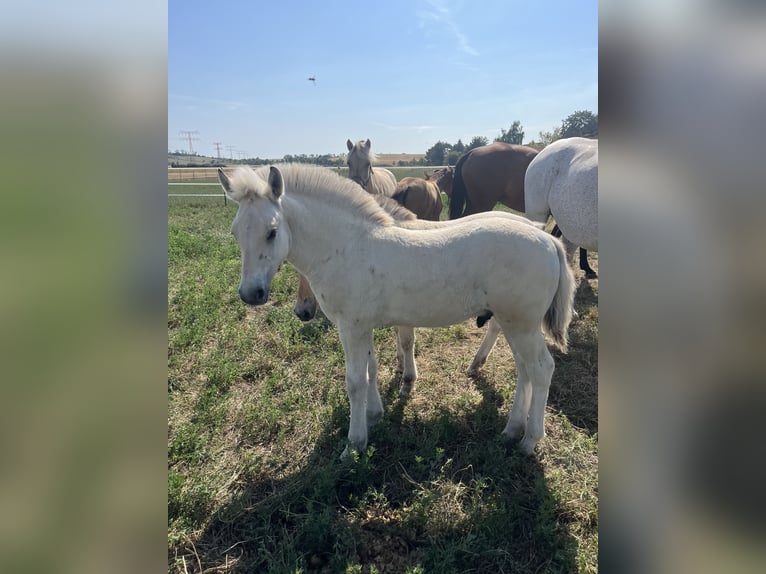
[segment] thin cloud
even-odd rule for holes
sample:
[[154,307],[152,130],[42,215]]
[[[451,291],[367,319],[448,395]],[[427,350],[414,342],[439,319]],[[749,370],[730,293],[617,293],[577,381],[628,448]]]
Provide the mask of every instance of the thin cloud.
[[388,130],[395,131],[413,131],[417,133],[422,133],[426,131],[434,129],[437,126],[427,125],[393,125],[380,122],[370,122],[374,125]]
[[184,102],[189,102],[186,107],[188,109],[195,109],[199,106],[212,106],[223,107],[228,110],[233,111],[245,107],[245,103],[240,101],[234,101],[209,98],[204,98],[175,94],[168,94],[168,98],[178,100]]
[[468,38],[460,29],[455,21],[451,10],[443,0],[425,0],[426,8],[417,10],[416,13],[419,23],[419,27],[423,29],[429,29],[434,26],[437,26],[448,31],[456,40],[461,51],[472,56],[478,56],[479,52],[472,46]]

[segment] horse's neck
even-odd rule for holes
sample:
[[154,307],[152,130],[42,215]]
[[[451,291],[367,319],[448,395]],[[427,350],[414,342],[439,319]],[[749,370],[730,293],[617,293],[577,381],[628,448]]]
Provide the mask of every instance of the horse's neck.
[[318,267],[322,266],[323,262],[356,241],[367,233],[367,222],[354,214],[344,217],[343,213],[337,211],[337,207],[330,206],[319,197],[309,196],[295,198],[285,194],[282,203],[285,217],[289,226],[291,239],[290,251],[287,258],[300,272],[310,278]]

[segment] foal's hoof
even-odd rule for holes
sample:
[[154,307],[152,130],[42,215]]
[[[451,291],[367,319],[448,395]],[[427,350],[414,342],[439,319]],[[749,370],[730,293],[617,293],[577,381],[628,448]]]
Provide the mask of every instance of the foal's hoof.
[[536,447],[539,441],[534,439],[530,437],[525,437],[521,442],[519,446],[520,450],[525,454],[529,456],[533,455]]
[[592,272],[586,272],[585,274],[585,278],[588,279],[597,279],[598,277],[598,276],[595,272],[591,271]]
[[366,418],[368,430],[373,426],[379,422],[383,417],[383,411],[366,411]]
[[472,377],[478,376],[480,371],[481,367],[485,364],[486,358],[479,361],[474,361],[465,373],[469,376]]
[[415,377],[404,376],[402,380],[402,384],[399,391],[399,397],[404,398],[409,397],[412,391],[414,382],[415,381]]
[[515,441],[521,438],[524,434],[525,430],[525,426],[522,424],[508,424],[502,432],[501,434],[508,440]]

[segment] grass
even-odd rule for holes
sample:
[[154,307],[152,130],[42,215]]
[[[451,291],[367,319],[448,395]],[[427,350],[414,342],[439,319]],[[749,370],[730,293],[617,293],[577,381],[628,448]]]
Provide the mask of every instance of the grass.
[[484,333],[470,321],[443,329],[418,329],[416,352],[420,376],[410,400],[399,400],[393,330],[376,331],[380,389],[387,409],[382,421],[372,429],[368,451],[353,461],[339,462],[350,415],[344,385],[344,359],[336,331],[323,317],[304,325],[292,313],[297,286],[297,272],[286,262],[274,280],[269,304],[248,309],[237,297],[240,267],[238,246],[228,232],[236,207],[211,198],[169,198],[168,572],[596,572],[598,543],[597,411],[598,281],[581,281],[576,304],[580,317],[571,325],[569,354],[555,354],[556,366],[546,414],[546,436],[534,457],[525,457],[499,437],[511,405],[517,375],[507,343],[500,341],[480,376],[472,379],[463,375]]

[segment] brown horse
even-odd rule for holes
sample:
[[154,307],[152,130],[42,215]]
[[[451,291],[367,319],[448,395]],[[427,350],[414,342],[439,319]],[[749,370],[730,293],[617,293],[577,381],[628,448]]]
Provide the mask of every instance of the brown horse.
[[462,155],[455,166],[449,215],[450,219],[492,210],[498,202],[520,212],[524,213],[524,179],[527,167],[538,153],[536,149],[526,146],[496,142],[491,144],[475,148]]
[[[539,152],[531,147],[500,142],[475,148],[461,156],[455,167],[450,198],[449,218],[454,219],[479,212],[490,211],[499,202],[521,213],[525,213],[524,184],[527,167]],[[587,278],[597,277],[587,261],[587,251],[580,247],[579,254],[580,267],[585,273]],[[558,238],[561,234],[556,224],[552,233]]]
[[[400,204],[417,215],[419,219],[439,221],[442,209],[442,200],[440,192],[445,190],[441,187],[446,184],[447,179],[442,171],[437,170],[430,175],[426,174],[426,179],[411,177],[402,178],[397,185],[396,190],[392,198]],[[451,192],[451,178],[449,178],[450,190]]]

